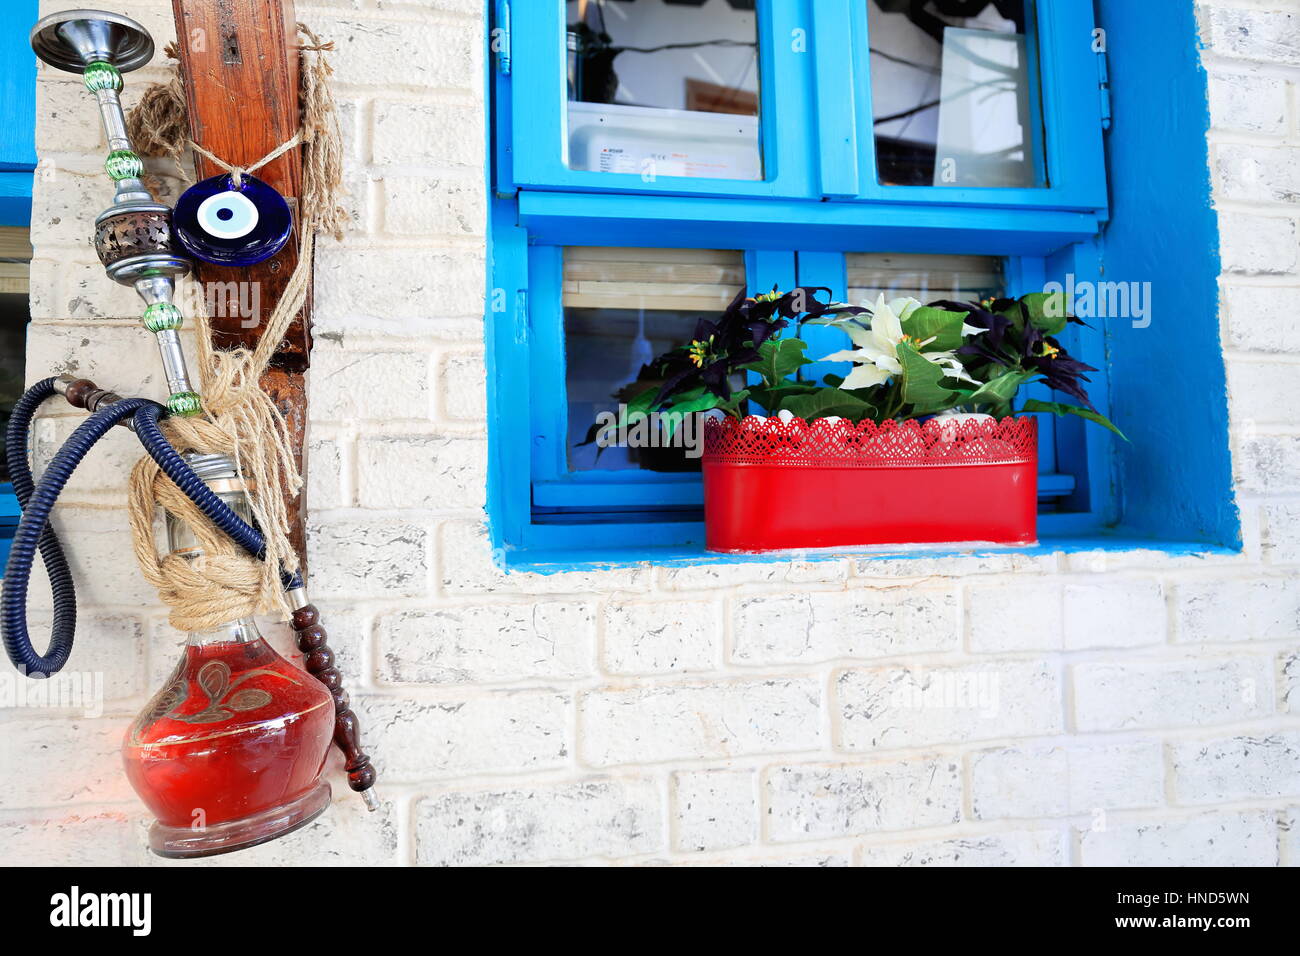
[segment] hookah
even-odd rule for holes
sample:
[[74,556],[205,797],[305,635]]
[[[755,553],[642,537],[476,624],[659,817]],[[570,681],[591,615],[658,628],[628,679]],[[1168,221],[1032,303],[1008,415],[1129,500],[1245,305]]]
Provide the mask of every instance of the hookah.
[[[116,186],[112,204],[95,221],[95,248],[110,279],[135,288],[145,304],[142,325],[156,338],[170,395],[165,404],[122,396],[66,374],[33,384],[15,406],[5,440],[5,454],[22,511],[0,597],[0,631],[9,660],[26,676],[46,679],[67,664],[77,626],[75,586],[66,556],[49,520],[55,502],[72,473],[95,443],[120,424],[133,432],[161,470],[220,531],[257,559],[265,559],[265,538],[254,525],[243,480],[229,455],[178,454],[158,426],[163,417],[201,415],[202,399],[191,383],[178,334],[184,318],[173,300],[176,280],[189,273],[189,261],[172,250],[171,209],[155,200],[141,180],[144,164],[131,146],[121,103],[122,75],[149,62],[155,46],[146,30],[130,18],[102,11],[72,10],[46,16],[33,27],[30,40],[37,56],[52,67],[82,75],[86,88],[95,95],[110,149],[104,167]],[[250,616],[232,620],[217,628],[188,635],[181,662],[129,728],[122,753],[130,784],[156,817],[149,836],[151,850],[164,857],[189,858],[233,851],[274,839],[306,825],[330,804],[330,786],[321,778],[331,739],[344,754],[349,785],[373,812],[380,804],[373,790],[375,772],[358,742],[358,728],[316,608],[310,603],[300,574],[280,572],[305,670],[277,654],[264,640]],[[27,456],[32,421],[40,405],[56,395],[89,412],[35,482]],[[54,597],[52,635],[45,654],[36,652],[28,630],[26,607],[32,564],[39,551]],[[167,537],[171,553],[190,563],[204,560],[203,531],[167,514]]]

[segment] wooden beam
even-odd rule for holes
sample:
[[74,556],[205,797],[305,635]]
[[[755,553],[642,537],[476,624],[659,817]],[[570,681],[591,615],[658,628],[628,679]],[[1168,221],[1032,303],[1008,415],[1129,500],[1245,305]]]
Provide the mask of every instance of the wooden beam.
[[[299,125],[299,62],[294,0],[172,0],[192,140],[230,164],[251,165],[293,136]],[[219,348],[254,347],[299,260],[296,234],[277,255],[253,267],[235,268],[197,263],[195,272],[211,303],[217,290],[237,288],[236,309],[220,297],[212,314],[213,343]],[[287,419],[294,454],[305,479],[307,468],[305,445],[307,421],[304,373],[310,364],[310,292],[307,303],[286,334],[260,383]],[[301,151],[294,148],[254,173],[282,193],[296,211],[302,182]],[[296,519],[290,540],[305,560],[305,495],[290,506]],[[196,155],[196,174],[204,179],[222,171],[203,157]]]

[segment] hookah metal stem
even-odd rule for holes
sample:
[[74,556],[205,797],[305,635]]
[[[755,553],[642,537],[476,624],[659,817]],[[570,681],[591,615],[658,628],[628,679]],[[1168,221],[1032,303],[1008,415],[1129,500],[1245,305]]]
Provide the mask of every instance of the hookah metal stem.
[[[110,277],[125,284],[132,284],[146,304],[141,324],[155,335],[170,395],[166,404],[171,415],[196,416],[201,410],[201,400],[191,383],[179,336],[184,316],[174,303],[175,277],[189,270],[178,257],[166,257],[172,261],[160,263],[161,268],[130,268],[129,260],[119,269],[116,262],[105,265]],[[109,147],[104,166],[106,172],[116,185],[112,208],[97,218],[97,246],[106,230],[114,228],[115,210],[119,210],[129,218],[133,212],[156,219],[158,205],[142,181],[143,161],[132,147],[120,98],[123,82],[121,71],[107,60],[93,60],[85,65],[83,80],[86,88],[95,95]]]

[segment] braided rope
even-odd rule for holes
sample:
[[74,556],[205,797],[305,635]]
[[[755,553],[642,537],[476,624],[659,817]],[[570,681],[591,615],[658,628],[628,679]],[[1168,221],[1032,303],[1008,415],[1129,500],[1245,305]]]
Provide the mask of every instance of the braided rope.
[[[145,578],[158,589],[161,600],[171,608],[170,623],[181,631],[207,631],[236,618],[271,612],[284,620],[290,616],[278,572],[296,570],[300,561],[288,538],[291,525],[284,489],[290,499],[303,489],[283,416],[258,381],[306,300],[311,284],[314,235],[318,229],[340,237],[347,216],[336,200],[341,189],[342,145],[323,52],[333,48],[300,23],[297,28],[311,41],[300,47],[302,120],[299,132],[259,161],[243,168],[229,164],[187,139],[183,95],[177,77],[149,88],[131,117],[132,133],[151,155],[178,155],[188,145],[236,176],[254,170],[301,143],[304,151],[299,260],[267,322],[256,348],[219,351],[212,346],[209,319],[201,303],[195,310],[199,374],[205,414],[192,418],[169,417],[162,422],[163,433],[178,451],[229,455],[248,484],[248,499],[255,520],[266,541],[265,561],[254,560],[214,526],[147,455],[134,465],[127,502],[135,554]],[[158,554],[153,523],[158,506],[190,526],[203,553],[201,560]]]

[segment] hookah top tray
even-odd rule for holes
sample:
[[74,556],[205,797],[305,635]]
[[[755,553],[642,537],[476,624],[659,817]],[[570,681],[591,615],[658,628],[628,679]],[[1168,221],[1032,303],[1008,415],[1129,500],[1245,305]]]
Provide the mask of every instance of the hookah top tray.
[[31,45],[37,56],[49,65],[68,72],[82,73],[88,63],[98,61],[110,62],[121,72],[129,72],[147,64],[154,54],[154,43],[147,30],[137,22],[125,16],[101,10],[76,9],[54,13],[39,20],[31,30]]

